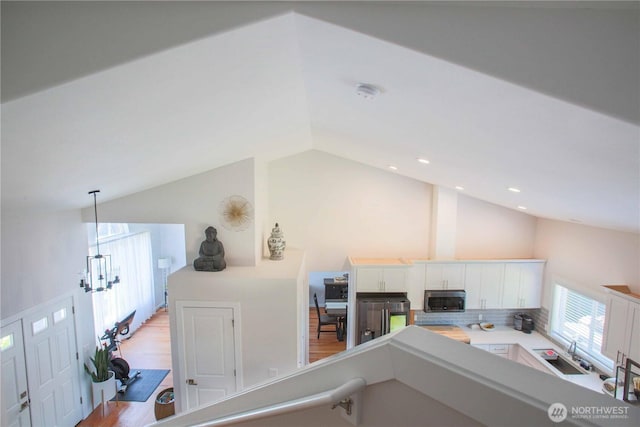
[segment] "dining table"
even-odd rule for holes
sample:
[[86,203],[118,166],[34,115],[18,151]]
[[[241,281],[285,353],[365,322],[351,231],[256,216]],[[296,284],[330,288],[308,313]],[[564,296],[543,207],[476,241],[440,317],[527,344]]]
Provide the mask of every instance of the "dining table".
[[334,316],[338,319],[337,333],[337,337],[339,341],[343,341],[346,335],[347,313],[347,301],[343,299],[335,300],[327,299],[325,302],[325,306],[324,308],[327,315]]

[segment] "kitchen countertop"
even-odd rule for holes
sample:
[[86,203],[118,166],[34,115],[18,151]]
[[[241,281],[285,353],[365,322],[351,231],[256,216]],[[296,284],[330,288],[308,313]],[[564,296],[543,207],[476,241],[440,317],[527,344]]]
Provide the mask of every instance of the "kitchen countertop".
[[[559,353],[564,354],[565,349],[549,340],[542,335],[535,331],[530,334],[526,334],[522,332],[506,326],[496,326],[495,330],[487,332],[481,329],[473,329],[467,326],[460,327],[469,337],[471,341],[471,345],[494,344],[517,344],[527,351],[536,359],[546,366],[548,364],[532,349],[551,348],[556,349]],[[549,371],[554,371],[557,376],[578,385],[598,392],[603,393],[602,386],[603,381],[599,378],[599,374],[595,372],[583,375],[565,375],[552,368]]]
[[431,331],[455,340],[465,343],[470,344],[470,337],[461,327],[453,325],[419,325],[422,327]]

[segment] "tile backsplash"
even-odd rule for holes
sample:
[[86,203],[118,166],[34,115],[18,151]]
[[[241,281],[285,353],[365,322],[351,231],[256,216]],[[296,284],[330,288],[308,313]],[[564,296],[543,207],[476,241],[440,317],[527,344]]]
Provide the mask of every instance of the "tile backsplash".
[[[426,313],[421,310],[414,312],[415,317],[414,322],[417,325],[442,324],[461,325],[467,325],[482,322],[489,322],[499,326],[509,326],[513,327],[515,314],[520,313],[526,313],[534,319],[534,325],[536,330],[543,328],[544,323],[540,323],[543,319],[540,313],[541,309],[497,309],[493,310],[466,310],[465,312],[449,313]],[[479,315],[482,315],[482,320],[479,320]]]
[[549,323],[549,310],[543,307],[534,311],[530,314],[534,320],[535,330],[540,333],[546,335],[547,331],[544,329]]

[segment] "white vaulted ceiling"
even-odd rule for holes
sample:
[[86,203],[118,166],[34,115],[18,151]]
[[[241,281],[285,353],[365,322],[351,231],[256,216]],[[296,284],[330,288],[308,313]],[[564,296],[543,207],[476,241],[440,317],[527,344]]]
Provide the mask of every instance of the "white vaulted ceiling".
[[[13,90],[2,106],[2,210],[78,208],[87,205],[86,192],[99,187],[112,199],[251,157],[272,160],[314,148],[386,170],[393,163],[397,173],[445,187],[465,186],[465,194],[514,209],[523,204],[531,215],[635,232],[640,231],[640,132],[636,113],[640,77],[626,77],[631,96],[616,105],[614,96],[593,96],[575,88],[595,87],[593,93],[616,93],[615,85],[598,87],[586,66],[584,76],[575,74],[575,85],[565,76],[567,89],[552,93],[558,77],[545,74],[543,65],[513,71],[511,79],[506,65],[493,73],[491,63],[509,64],[497,57],[483,66],[484,55],[471,66],[444,55],[419,37],[419,28],[408,27],[390,35],[383,27],[377,37],[368,31],[386,11],[368,16],[371,27],[353,19],[356,30],[340,23],[340,16],[330,22],[299,11],[282,13],[184,42],[27,92],[25,88]],[[357,82],[374,83],[382,92],[372,101],[355,95]],[[637,43],[633,42],[616,54],[638,67]],[[459,13],[490,14],[498,9],[460,6]],[[581,70],[584,44],[576,43],[575,60],[564,58]],[[455,14],[456,8],[436,9],[440,15]],[[430,165],[418,164],[417,157],[429,158]],[[511,185],[522,190],[518,195],[507,190]],[[532,49],[534,62],[542,48]],[[487,57],[500,53],[488,47]],[[584,53],[588,58],[598,57],[597,52]],[[637,7],[625,12],[638,15]],[[559,9],[561,15],[572,10]]]

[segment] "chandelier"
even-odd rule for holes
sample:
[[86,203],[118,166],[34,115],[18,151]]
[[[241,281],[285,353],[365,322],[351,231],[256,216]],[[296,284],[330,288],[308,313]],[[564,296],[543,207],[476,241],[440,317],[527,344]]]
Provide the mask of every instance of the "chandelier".
[[99,292],[111,289],[114,284],[121,283],[118,274],[112,272],[111,255],[104,255],[100,253],[98,227],[96,195],[101,190],[94,190],[87,193],[93,195],[94,203],[95,226],[96,236],[96,255],[91,256],[87,256],[86,264],[85,277],[80,280],[80,287],[84,288],[85,292]]

